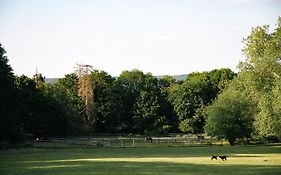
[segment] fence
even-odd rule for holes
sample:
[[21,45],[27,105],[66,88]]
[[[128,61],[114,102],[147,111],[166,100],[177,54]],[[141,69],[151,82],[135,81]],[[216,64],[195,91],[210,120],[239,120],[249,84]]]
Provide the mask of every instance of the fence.
[[71,145],[89,146],[102,147],[139,147],[158,146],[162,146],[193,145],[203,144],[208,145],[218,144],[222,144],[223,143],[219,140],[204,136],[200,135],[201,136],[195,135],[183,135],[179,136],[159,137],[146,137],[142,136],[128,137],[130,136],[124,137],[119,136],[113,137],[108,136],[104,137],[98,137],[90,136],[84,137],[62,138],[49,138],[46,140],[38,140],[35,142],[40,143],[53,143]]

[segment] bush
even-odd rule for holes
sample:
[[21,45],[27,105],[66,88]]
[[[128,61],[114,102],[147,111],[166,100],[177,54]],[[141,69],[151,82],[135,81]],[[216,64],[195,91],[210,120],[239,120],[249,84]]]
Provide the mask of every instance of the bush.
[[265,142],[263,143],[279,143],[279,141],[280,141],[278,137],[274,135],[269,135],[264,137],[261,139]]

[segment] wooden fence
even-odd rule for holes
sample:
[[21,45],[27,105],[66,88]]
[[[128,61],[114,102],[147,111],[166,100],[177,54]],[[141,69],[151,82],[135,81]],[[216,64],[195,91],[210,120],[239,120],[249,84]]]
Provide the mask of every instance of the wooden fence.
[[87,136],[83,137],[61,138],[57,138],[51,137],[47,139],[43,140],[36,140],[33,142],[42,143],[53,143],[71,145],[91,146],[100,147],[136,147],[159,146],[172,146],[183,145],[181,146],[188,145],[196,145],[200,144],[207,145],[219,145],[223,143],[219,140],[210,138],[211,137],[192,135],[181,135],[183,136],[178,136],[172,137],[174,136],[160,137],[149,137],[149,140],[147,137],[143,136],[137,136],[133,137],[125,136],[121,137],[121,136],[110,137],[110,136],[103,137]]

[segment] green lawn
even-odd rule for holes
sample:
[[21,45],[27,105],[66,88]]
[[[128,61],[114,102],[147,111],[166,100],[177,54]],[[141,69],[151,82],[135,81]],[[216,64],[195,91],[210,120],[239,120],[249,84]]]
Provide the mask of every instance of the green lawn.
[[[74,175],[88,175],[93,174],[97,175],[126,174],[160,175],[170,174],[177,175],[200,174],[202,175],[211,174],[217,175],[222,174],[243,174],[247,175],[252,174],[256,175],[261,174],[271,175],[272,174],[281,174],[281,145],[273,146],[237,146],[233,147],[227,146],[208,146],[164,147],[125,148],[102,148],[80,147],[61,147],[45,146],[30,148],[4,150],[0,151],[0,174],[7,175]],[[222,155],[229,155],[228,161],[216,160],[210,160],[211,154]]]

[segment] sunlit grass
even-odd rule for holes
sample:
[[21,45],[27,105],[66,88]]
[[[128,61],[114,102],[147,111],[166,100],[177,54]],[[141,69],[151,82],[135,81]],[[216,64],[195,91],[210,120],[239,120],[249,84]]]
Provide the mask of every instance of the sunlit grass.
[[227,161],[223,161],[218,158],[218,160],[210,160],[210,157],[180,157],[182,158],[174,157],[168,157],[146,158],[109,158],[77,159],[72,159],[58,160],[36,161],[26,161],[26,163],[57,163],[78,162],[141,162],[150,163],[154,162],[163,163],[177,163],[186,164],[184,163],[193,164],[204,164],[208,165],[215,164],[222,164],[251,165],[280,165],[281,163],[281,155],[277,154],[253,154],[255,155],[247,154],[235,154],[230,157],[228,157]]

